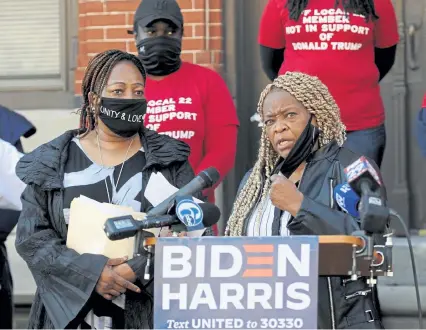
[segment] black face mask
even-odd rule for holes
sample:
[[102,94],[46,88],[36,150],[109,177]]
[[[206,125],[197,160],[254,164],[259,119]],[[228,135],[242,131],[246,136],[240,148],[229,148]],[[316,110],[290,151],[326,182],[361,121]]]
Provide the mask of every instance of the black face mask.
[[143,127],[143,118],[147,110],[147,101],[144,99],[132,99],[110,98],[101,97],[101,100],[99,117],[104,124],[113,132],[121,137],[126,138],[133,136]]
[[165,76],[177,71],[181,65],[181,41],[182,40],[166,36],[155,37],[147,38],[139,42],[137,46],[138,50],[138,56],[142,63],[147,73],[154,76]]
[[297,140],[294,146],[288,155],[285,159],[281,158],[278,162],[272,174],[278,174],[280,171],[285,177],[289,178],[294,171],[298,168],[301,163],[305,161],[312,152],[313,148],[315,145],[319,136],[319,129],[312,124],[312,114],[310,119],[301,135]]

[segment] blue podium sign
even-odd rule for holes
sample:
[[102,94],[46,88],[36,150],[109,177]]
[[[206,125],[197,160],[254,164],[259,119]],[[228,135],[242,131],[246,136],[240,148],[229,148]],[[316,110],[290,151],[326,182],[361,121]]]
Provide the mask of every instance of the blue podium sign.
[[293,237],[213,237],[191,238],[158,238],[156,245],[154,292],[154,329],[317,329],[318,259],[318,238],[314,236],[295,236]]

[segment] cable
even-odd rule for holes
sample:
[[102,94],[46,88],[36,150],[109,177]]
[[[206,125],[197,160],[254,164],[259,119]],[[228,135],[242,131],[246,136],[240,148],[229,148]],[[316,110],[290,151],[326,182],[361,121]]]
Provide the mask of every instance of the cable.
[[392,209],[390,209],[390,215],[393,216],[398,219],[398,220],[402,226],[406,236],[409,250],[411,259],[413,276],[416,295],[417,304],[418,308],[418,313],[419,329],[423,329],[423,324],[422,309],[421,305],[419,289],[418,280],[415,262],[414,253],[412,246],[411,238],[409,232],[405,223],[402,218],[397,212]]

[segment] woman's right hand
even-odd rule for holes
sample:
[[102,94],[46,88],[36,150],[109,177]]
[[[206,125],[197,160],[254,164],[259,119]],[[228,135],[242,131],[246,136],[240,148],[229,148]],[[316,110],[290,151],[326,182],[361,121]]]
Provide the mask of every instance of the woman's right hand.
[[140,288],[125,279],[119,275],[113,270],[113,266],[119,265],[127,261],[127,258],[117,258],[113,259],[109,259],[103,270],[99,279],[96,286],[96,292],[106,299],[111,300],[116,297],[129,290],[139,293],[141,292]]

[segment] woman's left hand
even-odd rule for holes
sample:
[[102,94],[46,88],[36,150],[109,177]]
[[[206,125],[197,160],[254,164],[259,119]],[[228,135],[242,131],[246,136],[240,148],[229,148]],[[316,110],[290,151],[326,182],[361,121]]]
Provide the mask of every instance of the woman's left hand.
[[122,277],[129,281],[133,283],[136,281],[136,275],[133,271],[131,267],[126,263],[124,263],[113,267],[113,271],[115,272]]
[[273,205],[284,211],[289,212],[292,216],[296,216],[301,207],[304,198],[303,194],[299,191],[294,183],[285,177],[280,175],[273,175],[271,178],[272,183],[270,193],[270,198]]

